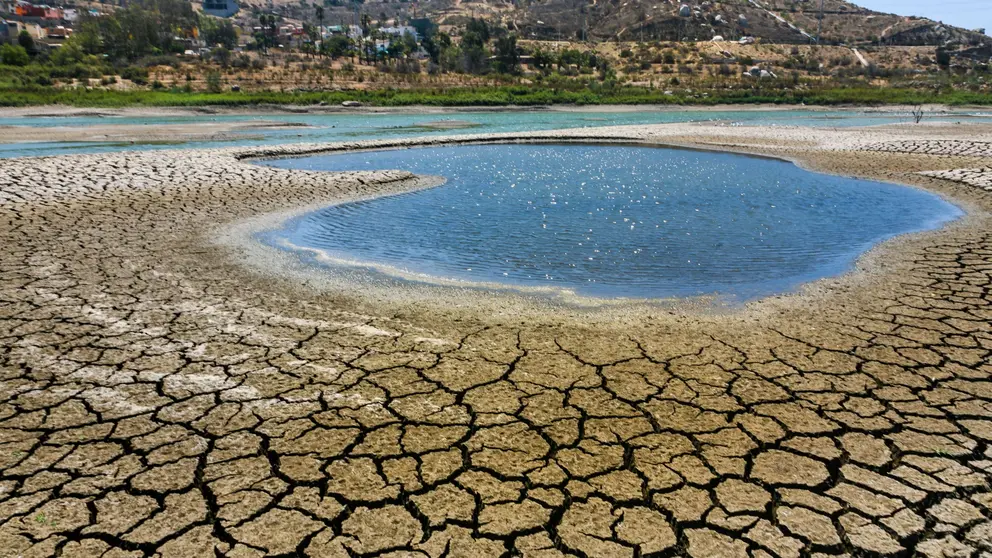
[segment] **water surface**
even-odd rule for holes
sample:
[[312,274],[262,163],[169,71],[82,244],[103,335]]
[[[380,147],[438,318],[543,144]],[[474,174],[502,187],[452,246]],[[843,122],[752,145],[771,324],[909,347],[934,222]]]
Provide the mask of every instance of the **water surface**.
[[267,243],[317,249],[334,259],[363,262],[393,270],[476,283],[500,283],[508,286],[565,288],[586,296],[656,298],[719,294],[739,301],[792,290],[802,283],[848,271],[858,256],[878,242],[898,234],[935,228],[961,215],[962,211],[933,194],[913,188],[808,172],[784,161],[710,152],[627,146],[511,144],[422,148],[328,155],[271,162],[277,167],[327,171],[397,169],[446,177],[446,185],[418,192],[328,207],[293,219],[281,229],[262,235]]
[[[258,114],[200,114],[155,116],[0,117],[0,126],[77,127],[118,124],[153,126],[215,122],[277,122],[306,125],[306,127],[256,128],[228,134],[221,140],[194,140],[179,144],[167,145],[143,142],[26,142],[0,143],[0,158],[9,157],[138,150],[268,145],[301,142],[323,142],[462,134],[485,134],[623,125],[683,122],[719,122],[731,126],[765,125],[773,126],[844,127],[910,122],[912,117],[908,114],[855,111],[789,110],[702,110],[690,108],[686,110],[588,111],[450,111],[439,114],[408,113]],[[992,112],[959,112],[955,113],[927,115],[927,120],[992,122]],[[445,120],[453,120],[470,125],[463,129],[444,129],[434,125]]]

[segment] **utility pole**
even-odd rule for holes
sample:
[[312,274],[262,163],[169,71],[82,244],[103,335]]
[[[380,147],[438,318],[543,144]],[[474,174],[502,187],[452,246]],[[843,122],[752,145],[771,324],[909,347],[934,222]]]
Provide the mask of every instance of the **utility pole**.
[[819,18],[817,35],[816,42],[818,46],[821,41],[822,28],[823,24],[824,10],[824,0],[820,0],[819,13]]

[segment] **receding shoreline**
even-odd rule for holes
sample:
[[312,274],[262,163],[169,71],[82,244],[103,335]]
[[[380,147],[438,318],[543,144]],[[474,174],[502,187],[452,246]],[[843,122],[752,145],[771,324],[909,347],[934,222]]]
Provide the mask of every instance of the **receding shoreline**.
[[[398,183],[399,189],[343,200],[329,200],[256,216],[219,227],[206,235],[228,250],[238,253],[239,264],[256,273],[273,278],[288,278],[314,292],[347,293],[362,293],[361,297],[407,309],[411,307],[457,309],[473,313],[490,312],[497,316],[525,315],[535,319],[552,317],[556,320],[569,317],[584,319],[594,316],[599,320],[613,321],[659,311],[718,313],[721,305],[731,309],[737,305],[720,302],[720,297],[708,296],[662,299],[609,299],[581,296],[568,289],[549,287],[521,287],[492,283],[470,283],[437,277],[425,277],[394,270],[378,269],[379,273],[369,274],[366,262],[342,265],[308,249],[300,249],[314,259],[315,263],[307,262],[309,258],[293,249],[276,247],[258,240],[257,234],[280,228],[287,221],[304,214],[333,205],[403,194],[444,185],[443,177],[414,177]],[[349,151],[376,151],[382,149],[421,148],[432,145],[483,144],[503,143],[514,138],[488,140],[470,137],[465,139],[435,138],[425,141],[405,140],[399,146],[392,142],[374,142]],[[643,145],[633,141],[608,135],[562,140],[540,135],[516,134],[516,141],[548,143],[609,143],[617,145]],[[280,158],[318,155],[327,151],[298,153],[247,158],[249,162]]]
[[[669,299],[614,299],[581,296],[568,289],[535,287],[529,288],[491,283],[467,283],[371,266],[378,272],[370,275],[367,263],[334,261],[309,249],[278,248],[261,242],[255,237],[258,233],[275,229],[292,218],[337,203],[331,200],[256,217],[221,228],[215,233],[222,244],[246,255],[240,261],[253,271],[266,276],[290,278],[317,292],[349,293],[361,292],[363,297],[400,308],[468,309],[474,314],[492,314],[497,316],[526,315],[537,321],[571,319],[601,323],[629,323],[662,312],[688,316],[746,315],[751,316],[780,312],[785,308],[805,307],[855,287],[868,287],[874,282],[885,279],[892,256],[909,246],[936,241],[950,227],[980,227],[989,222],[988,213],[972,202],[949,194],[944,188],[933,192],[963,209],[963,216],[937,229],[903,234],[884,240],[859,256],[847,272],[801,284],[796,290],[741,303],[733,302],[719,296],[680,297]],[[618,139],[606,133],[598,141],[594,132],[578,140],[583,143],[599,143],[723,151],[786,161],[812,171],[849,176],[842,167],[813,165],[803,157],[759,150],[745,151],[690,144]],[[357,150],[368,151],[481,142],[478,138],[453,138],[432,138],[426,141],[408,140],[396,145],[391,142],[362,146]],[[570,143],[576,140],[548,138],[549,133],[540,135],[514,134],[515,138],[486,140],[481,143],[509,141],[552,143]],[[403,192],[439,186],[443,181],[429,176],[408,181]],[[935,189],[907,179],[897,180],[870,173],[863,177],[931,191]],[[286,156],[301,157],[322,153],[308,152]]]

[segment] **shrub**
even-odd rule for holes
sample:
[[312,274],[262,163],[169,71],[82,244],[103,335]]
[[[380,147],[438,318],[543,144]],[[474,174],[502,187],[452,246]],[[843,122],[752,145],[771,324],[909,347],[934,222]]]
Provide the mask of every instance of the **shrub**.
[[25,48],[19,45],[4,44],[0,49],[0,62],[6,65],[15,66],[24,66],[28,64],[30,60],[30,58]]
[[207,88],[208,92],[213,93],[219,93],[221,90],[221,76],[219,72],[213,71],[207,74],[206,78]]
[[137,66],[128,66],[123,69],[120,74],[123,79],[127,79],[138,85],[146,85],[148,82],[149,73],[147,69]]

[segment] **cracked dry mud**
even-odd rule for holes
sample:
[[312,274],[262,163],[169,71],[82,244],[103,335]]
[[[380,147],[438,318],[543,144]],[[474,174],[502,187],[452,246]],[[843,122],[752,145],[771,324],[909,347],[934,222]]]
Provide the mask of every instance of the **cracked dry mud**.
[[917,555],[992,557],[992,230],[988,213],[992,199],[974,180],[948,181],[957,169],[988,169],[988,128],[942,126],[820,130],[676,125],[519,134],[502,139],[623,139],[773,154],[818,169],[916,184],[947,195],[970,209],[969,217],[942,230],[892,241],[866,258],[863,270],[808,291],[721,313],[673,311],[650,306],[617,318],[594,310],[537,310],[516,316],[481,303],[475,311],[434,301],[380,301],[355,291],[302,288],[294,278],[246,268],[232,249],[212,242],[217,227],[268,212],[419,187],[405,173],[321,174],[260,167],[242,159],[374,144],[85,155],[0,161],[0,544],[0,556],[427,556],[754,557]]

